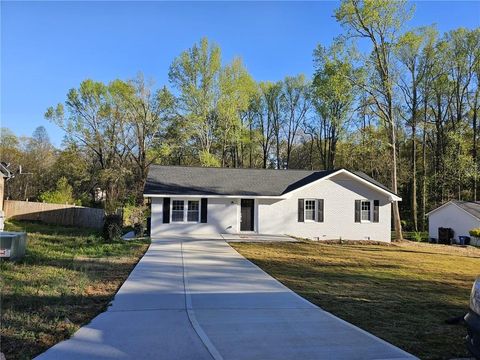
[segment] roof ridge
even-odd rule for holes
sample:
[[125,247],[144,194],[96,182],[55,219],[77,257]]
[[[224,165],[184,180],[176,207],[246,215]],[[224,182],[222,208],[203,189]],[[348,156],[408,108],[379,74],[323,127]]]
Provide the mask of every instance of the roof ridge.
[[166,167],[173,168],[171,167],[180,168],[189,168],[210,169],[233,170],[247,170],[270,171],[293,171],[316,172],[324,172],[328,171],[335,172],[344,168],[339,168],[328,170],[323,169],[321,170],[296,169],[283,169],[261,168],[249,168],[241,167],[243,168],[223,167],[202,166],[196,165],[168,165],[156,164],[152,164],[149,166],[160,167]]

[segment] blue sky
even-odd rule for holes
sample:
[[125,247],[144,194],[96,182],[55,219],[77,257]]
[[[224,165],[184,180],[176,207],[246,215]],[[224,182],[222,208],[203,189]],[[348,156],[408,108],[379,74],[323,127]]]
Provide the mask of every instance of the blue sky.
[[[43,115],[47,107],[64,101],[67,91],[87,78],[108,82],[116,78],[129,79],[141,71],[148,77],[154,78],[157,86],[168,84],[168,68],[174,57],[204,36],[221,46],[224,63],[240,55],[255,80],[278,80],[287,75],[302,73],[309,75],[313,72],[312,53],[317,43],[328,45],[342,30],[333,17],[334,10],[339,4],[334,1],[310,2],[62,2],[1,2],[1,126],[8,127],[18,135],[30,135],[38,125],[46,127],[54,144],[60,146],[63,135],[62,131],[44,119]],[[480,1],[416,1],[416,12],[406,28],[435,24],[441,32],[460,27],[474,28],[480,26]]]

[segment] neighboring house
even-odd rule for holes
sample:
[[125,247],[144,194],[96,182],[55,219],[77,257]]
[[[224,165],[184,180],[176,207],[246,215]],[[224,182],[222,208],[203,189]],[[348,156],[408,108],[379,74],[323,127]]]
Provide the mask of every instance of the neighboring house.
[[334,239],[367,240],[390,241],[391,227],[391,203],[402,199],[387,188],[361,172],[352,172],[344,169],[325,171],[281,170],[224,168],[189,167],[152,165],[149,171],[143,195],[151,199],[151,237],[174,234],[208,234],[233,233],[285,234],[300,237],[323,240]]
[[469,236],[469,230],[480,227],[480,202],[475,202],[452,200],[433,210],[428,213],[429,225],[429,237],[431,238],[438,239],[438,229],[442,227],[445,228],[451,228],[454,232],[454,239],[458,240],[458,236]]

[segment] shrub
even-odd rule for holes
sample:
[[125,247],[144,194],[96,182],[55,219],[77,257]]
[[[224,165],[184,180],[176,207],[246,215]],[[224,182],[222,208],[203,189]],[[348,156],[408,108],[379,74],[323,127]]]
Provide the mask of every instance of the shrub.
[[480,238],[480,228],[474,228],[469,231],[469,234],[473,237],[475,237]]
[[133,227],[136,236],[143,236],[145,231],[148,212],[148,207],[144,205],[140,206],[128,205],[123,208],[123,223],[125,226],[129,226]]
[[116,214],[106,215],[105,217],[103,229],[103,237],[106,242],[112,242],[120,239],[122,234],[122,217]]
[[145,223],[146,221],[146,217],[147,207],[143,205],[144,206],[140,206],[128,205],[123,208],[123,224],[126,226],[132,226],[132,227],[139,223]]
[[413,232],[412,235],[412,240],[417,242],[421,242],[423,239],[422,232]]
[[56,189],[54,190],[42,192],[39,197],[40,201],[48,203],[65,204],[70,204],[81,205],[81,201],[74,199],[73,194],[73,187],[70,185],[65,177],[61,177],[58,181],[56,185]]

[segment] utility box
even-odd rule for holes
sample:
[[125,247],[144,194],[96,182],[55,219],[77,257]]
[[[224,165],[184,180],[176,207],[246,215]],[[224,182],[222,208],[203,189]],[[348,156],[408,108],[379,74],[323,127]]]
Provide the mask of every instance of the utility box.
[[18,260],[24,257],[26,251],[27,235],[25,232],[8,232],[0,231],[0,258],[6,258],[12,260]]
[[454,237],[454,233],[453,229],[449,228],[439,227],[438,230],[438,243],[441,244],[448,244],[448,245],[452,244],[453,239]]

